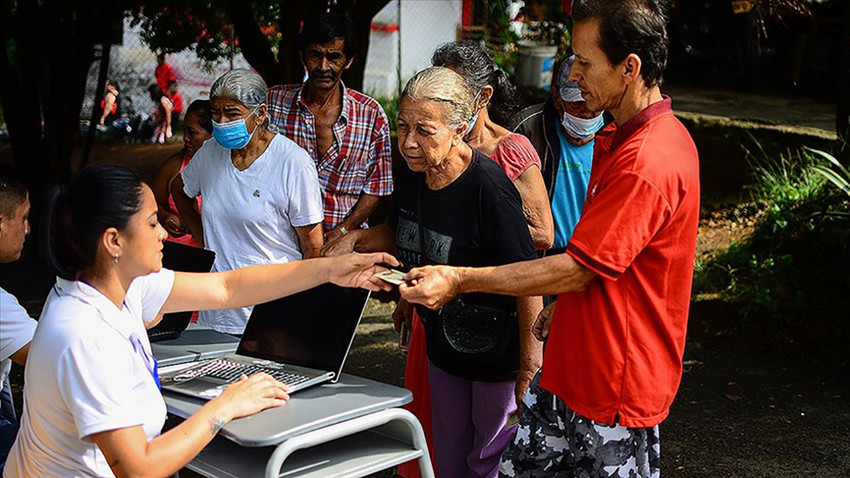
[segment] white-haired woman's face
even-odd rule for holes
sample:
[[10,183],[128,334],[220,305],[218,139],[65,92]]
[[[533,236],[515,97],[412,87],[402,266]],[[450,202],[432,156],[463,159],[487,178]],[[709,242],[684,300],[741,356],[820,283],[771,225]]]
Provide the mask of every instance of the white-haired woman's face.
[[[222,97],[218,97],[210,99],[211,119],[217,123],[226,123],[245,118],[252,113],[252,109],[244,105],[235,99]],[[256,126],[263,123],[266,113],[266,107],[262,103],[255,114],[246,119],[246,125],[248,132],[253,131]]]
[[444,105],[436,101],[424,99],[414,100],[406,96],[401,99],[399,107],[397,131],[400,152],[410,169],[415,172],[424,172],[433,168],[441,168],[448,157],[452,147],[462,140],[463,125],[457,130],[453,130],[445,123],[444,114]]

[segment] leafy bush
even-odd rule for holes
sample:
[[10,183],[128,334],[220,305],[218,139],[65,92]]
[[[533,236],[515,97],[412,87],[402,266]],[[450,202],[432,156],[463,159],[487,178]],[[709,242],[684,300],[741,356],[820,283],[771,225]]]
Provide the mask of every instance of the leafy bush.
[[728,249],[696,264],[694,290],[698,293],[716,293],[740,305],[740,328],[749,332],[757,331],[773,338],[798,338],[801,334],[823,346],[834,346],[836,350],[846,350],[846,339],[850,337],[850,322],[847,311],[850,304],[850,208],[847,197],[829,184],[822,170],[827,160],[823,153],[812,150],[805,150],[773,158],[751,155],[756,182],[749,189],[759,210],[753,234],[741,242],[732,243]]
[[396,131],[397,119],[400,99],[399,101],[399,96],[395,95],[391,97],[373,96],[379,103],[382,107],[388,118],[390,129],[394,134]]

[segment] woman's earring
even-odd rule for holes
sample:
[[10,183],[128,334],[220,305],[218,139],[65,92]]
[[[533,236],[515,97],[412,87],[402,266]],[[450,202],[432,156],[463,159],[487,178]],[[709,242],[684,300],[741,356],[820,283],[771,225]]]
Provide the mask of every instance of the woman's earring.
[[117,253],[114,257],[113,262],[114,264],[118,264],[119,259],[119,255]]

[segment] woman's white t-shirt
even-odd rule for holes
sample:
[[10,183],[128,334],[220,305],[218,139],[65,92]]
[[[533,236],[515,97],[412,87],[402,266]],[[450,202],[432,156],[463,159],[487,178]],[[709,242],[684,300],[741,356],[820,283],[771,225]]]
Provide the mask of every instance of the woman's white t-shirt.
[[143,322],[156,317],[170,293],[174,282],[174,272],[165,270],[135,279],[129,288],[121,310],[95,289],[83,282],[58,279],[47,299],[29,351],[25,377],[23,413],[20,430],[6,463],[3,477],[112,477],[112,472],[99,448],[89,438],[94,433],[141,425],[148,441],[160,435],[166,415],[165,403],[145,360],[133,347],[131,340],[137,340],[149,355],[151,350]]
[[[203,196],[203,212],[202,217],[205,247],[217,253],[212,271],[224,271],[257,264],[282,263],[302,259],[299,240],[294,227],[306,226],[322,222],[324,215],[316,167],[308,153],[286,137],[276,134],[266,149],[247,169],[240,171],[231,163],[231,150],[221,147],[212,139],[205,142],[181,174],[184,182],[184,192],[190,197]],[[199,323],[225,333],[242,334],[252,308],[246,307],[240,309],[200,312]]]

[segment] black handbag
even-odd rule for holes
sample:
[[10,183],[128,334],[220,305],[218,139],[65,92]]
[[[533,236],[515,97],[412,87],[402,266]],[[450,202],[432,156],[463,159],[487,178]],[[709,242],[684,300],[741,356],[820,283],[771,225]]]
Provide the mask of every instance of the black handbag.
[[[461,295],[443,305],[437,312],[420,306],[417,310],[429,337],[438,342],[431,345],[438,349],[450,348],[445,351],[466,355],[479,361],[495,363],[501,360],[510,342],[513,331],[512,324],[517,323],[517,311],[470,303]],[[420,250],[423,259],[428,263],[428,256],[425,246],[425,230],[423,225],[422,188],[421,183],[417,200],[417,214]]]

